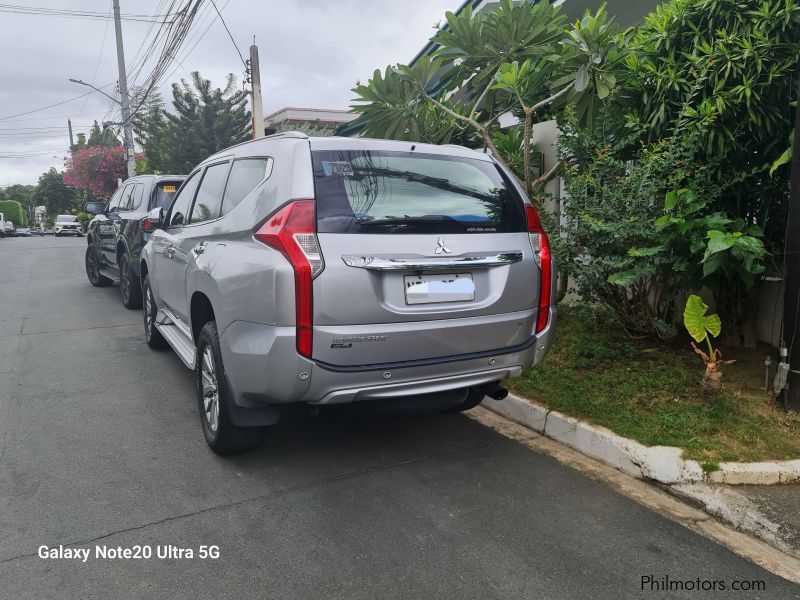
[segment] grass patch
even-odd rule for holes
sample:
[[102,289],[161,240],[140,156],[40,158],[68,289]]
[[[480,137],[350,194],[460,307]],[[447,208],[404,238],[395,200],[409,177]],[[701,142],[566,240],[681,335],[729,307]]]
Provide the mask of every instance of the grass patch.
[[764,371],[763,361],[770,349],[723,349],[726,358],[735,358],[738,363],[724,367],[724,390],[716,397],[705,396],[699,384],[705,365],[691,350],[687,338],[667,345],[644,341],[632,341],[614,325],[611,318],[582,308],[561,308],[554,346],[544,363],[509,381],[508,387],[518,394],[541,402],[550,408],[600,425],[647,445],[666,445],[684,448],[684,457],[698,460],[712,470],[721,462],[800,458],[800,415],[777,408],[772,398],[763,391]]

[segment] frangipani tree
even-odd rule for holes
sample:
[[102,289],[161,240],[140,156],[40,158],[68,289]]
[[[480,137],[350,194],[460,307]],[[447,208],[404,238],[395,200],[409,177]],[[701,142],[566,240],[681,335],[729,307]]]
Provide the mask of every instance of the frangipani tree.
[[[370,136],[442,143],[458,136],[474,136],[480,145],[488,147],[496,158],[519,176],[529,194],[533,194],[557,173],[558,165],[536,178],[531,167],[532,125],[571,104],[581,122],[593,121],[598,102],[608,97],[617,85],[613,69],[624,57],[624,43],[613,20],[609,19],[603,4],[594,15],[588,14],[567,29],[558,6],[545,2],[515,4],[510,0],[504,0],[493,10],[474,13],[469,6],[459,15],[447,13],[448,27],[439,31],[431,40],[440,47],[432,58],[424,55],[411,66],[387,67],[383,74],[378,69],[366,85],[358,85],[353,90],[357,95],[353,109],[361,114],[353,123]],[[496,144],[497,118],[509,111],[523,121],[522,169]]]

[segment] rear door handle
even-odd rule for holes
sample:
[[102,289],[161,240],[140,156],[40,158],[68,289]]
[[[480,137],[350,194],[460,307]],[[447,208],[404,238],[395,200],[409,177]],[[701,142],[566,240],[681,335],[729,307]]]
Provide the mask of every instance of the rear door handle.
[[201,241],[200,243],[195,246],[192,250],[192,251],[196,256],[202,254],[205,250],[207,243],[206,241]]
[[165,249],[165,253],[168,258],[172,258],[173,254],[174,254],[175,250],[174,246],[170,245]]

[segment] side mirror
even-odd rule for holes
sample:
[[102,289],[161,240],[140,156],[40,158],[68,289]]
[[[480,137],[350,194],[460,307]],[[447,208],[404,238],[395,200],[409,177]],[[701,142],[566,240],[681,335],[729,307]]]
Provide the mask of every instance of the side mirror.
[[84,209],[87,213],[95,215],[103,213],[104,209],[104,203],[100,202],[90,202],[86,204]]
[[163,226],[163,207],[159,207],[152,209],[142,221],[142,227],[143,231],[148,233],[160,228]]

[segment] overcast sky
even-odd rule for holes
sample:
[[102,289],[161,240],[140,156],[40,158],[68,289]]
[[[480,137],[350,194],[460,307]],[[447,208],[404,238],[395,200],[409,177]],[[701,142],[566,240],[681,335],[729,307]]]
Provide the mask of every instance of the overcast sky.
[[[432,35],[435,22],[444,21],[444,12],[456,9],[462,0],[215,0],[245,59],[254,34],[259,47],[265,115],[285,106],[348,109],[355,80],[367,81],[375,68],[410,60]],[[90,90],[67,80],[74,77],[99,86],[115,83],[118,77],[113,21],[83,19],[0,12],[0,163],[0,187],[16,183],[33,184],[51,165],[61,169],[68,149],[67,118],[71,118],[75,132],[87,131],[93,120],[113,119],[117,107],[98,92],[48,109],[19,116],[12,116],[72,98]],[[206,1],[178,55],[181,65],[174,61],[159,89],[167,102],[171,97],[170,84],[196,69],[220,87],[227,73],[234,72],[241,86],[243,66],[210,0]],[[111,13],[111,0],[10,0],[14,5]],[[123,21],[124,50],[130,74],[135,72],[135,60],[151,25],[145,22]],[[160,0],[120,0],[122,14],[156,14]],[[149,70],[147,64],[133,84],[142,83]],[[113,84],[103,89],[114,96]]]

